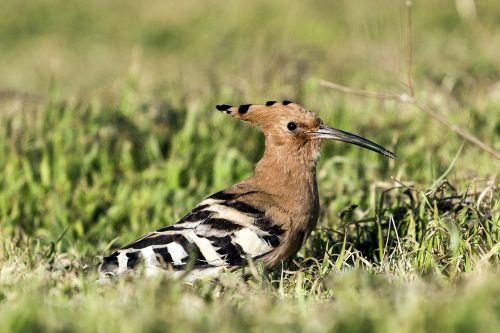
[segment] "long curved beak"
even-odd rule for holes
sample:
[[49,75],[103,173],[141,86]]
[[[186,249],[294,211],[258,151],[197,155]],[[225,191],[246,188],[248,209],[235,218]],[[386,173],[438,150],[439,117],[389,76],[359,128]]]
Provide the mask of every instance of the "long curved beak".
[[382,155],[390,158],[395,159],[396,155],[392,152],[377,144],[364,138],[358,136],[341,130],[331,128],[325,125],[321,125],[317,131],[311,132],[311,138],[316,139],[331,139],[340,141],[360,146],[378,153]]

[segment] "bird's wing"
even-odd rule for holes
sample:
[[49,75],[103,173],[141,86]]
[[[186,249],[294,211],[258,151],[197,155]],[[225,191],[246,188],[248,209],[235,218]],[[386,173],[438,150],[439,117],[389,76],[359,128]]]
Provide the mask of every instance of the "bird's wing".
[[148,234],[119,250],[104,258],[103,262],[99,268],[100,274],[111,275],[117,275],[133,269],[139,262],[143,261],[146,272],[154,272],[160,269],[183,270],[188,263],[192,263],[194,269],[210,269],[226,267],[237,267],[243,265],[246,258],[258,259],[274,250],[280,243],[283,230],[266,217],[264,211],[245,201],[245,196],[256,192],[231,193],[221,190],[203,201],[188,214],[175,224]]

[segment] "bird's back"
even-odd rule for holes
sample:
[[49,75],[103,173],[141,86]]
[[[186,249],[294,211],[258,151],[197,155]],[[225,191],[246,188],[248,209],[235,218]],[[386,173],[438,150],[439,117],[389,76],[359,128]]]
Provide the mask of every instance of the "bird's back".
[[282,242],[285,231],[277,221],[272,220],[270,214],[276,206],[270,196],[247,184],[243,183],[223,191],[215,193],[204,200],[189,213],[175,224],[150,233],[104,258],[99,270],[102,275],[109,276],[117,275],[131,271],[139,266],[143,266],[146,275],[169,271],[173,274],[184,271],[189,263],[193,267],[187,280],[194,280],[201,276],[216,274],[226,268],[233,268],[242,266],[248,258],[258,260],[270,255]]

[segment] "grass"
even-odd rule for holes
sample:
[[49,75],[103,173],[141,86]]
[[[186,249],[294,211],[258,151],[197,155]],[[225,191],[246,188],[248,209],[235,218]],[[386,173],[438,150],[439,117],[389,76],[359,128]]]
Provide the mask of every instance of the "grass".
[[[0,332],[53,331],[193,331],[428,332],[493,332],[500,324],[500,209],[497,160],[411,107],[339,94],[318,86],[320,78],[371,90],[404,92],[404,4],[380,0],[364,4],[349,1],[290,4],[280,0],[230,3],[214,0],[205,6],[175,3],[91,0],[84,5],[62,1],[6,1],[0,4],[0,177]],[[396,151],[399,159],[392,161],[344,144],[325,144],[317,171],[322,207],[319,225],[297,256],[276,272],[266,272],[257,263],[246,270],[247,281],[228,273],[217,282],[198,282],[193,288],[167,279],[120,280],[108,285],[97,285],[96,269],[100,256],[146,232],[175,222],[205,196],[250,175],[263,150],[263,139],[256,130],[216,112],[214,104],[259,102],[283,98],[300,101],[319,114],[327,124],[360,134]],[[414,72],[417,95],[432,104],[438,112],[498,150],[500,102],[500,43],[496,43],[500,9],[493,0],[476,3],[477,19],[458,12],[453,2],[427,0],[414,3]]]

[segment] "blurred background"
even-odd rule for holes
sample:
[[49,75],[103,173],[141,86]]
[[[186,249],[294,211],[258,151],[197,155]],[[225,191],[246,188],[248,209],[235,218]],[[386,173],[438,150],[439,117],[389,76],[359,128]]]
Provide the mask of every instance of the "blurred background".
[[[121,93],[123,86],[131,76],[138,80],[139,86],[144,89],[170,90],[174,87],[185,95],[209,97],[218,96],[223,88],[235,90],[248,99],[260,99],[273,92],[301,99],[308,84],[314,85],[319,78],[367,86],[378,86],[387,90],[400,91],[405,85],[405,1],[389,0],[361,1],[305,1],[291,4],[287,1],[175,1],[154,0],[145,2],[115,0],[82,2],[57,0],[3,0],[0,6],[0,85],[1,89],[44,94],[57,87],[65,95],[94,95],[101,92]],[[499,40],[500,4],[494,0],[416,0],[413,9],[415,74],[418,88],[428,87],[437,88],[456,94],[470,86],[486,89],[497,83],[499,76]]]

